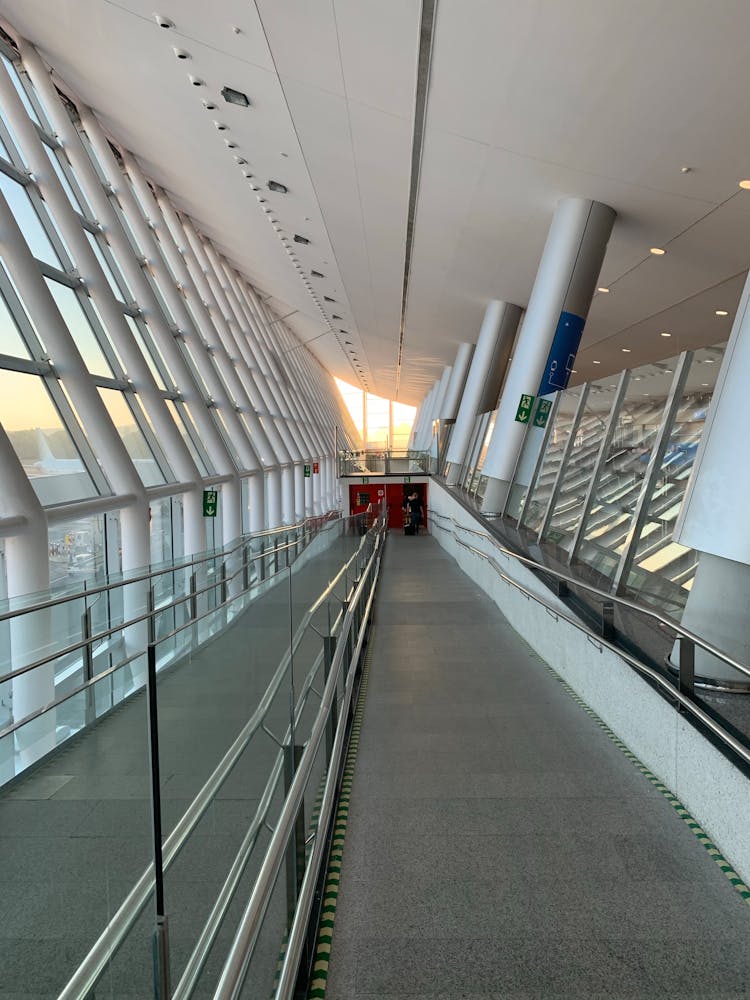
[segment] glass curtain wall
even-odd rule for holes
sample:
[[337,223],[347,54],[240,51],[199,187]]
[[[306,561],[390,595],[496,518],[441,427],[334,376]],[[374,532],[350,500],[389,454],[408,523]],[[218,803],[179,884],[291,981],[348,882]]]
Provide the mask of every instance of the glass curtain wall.
[[[679,618],[694,578],[699,554],[673,541],[673,532],[695,457],[725,347],[723,343],[569,389],[558,398],[529,484],[516,479],[512,485],[504,514],[529,540],[548,544],[559,560],[595,571],[599,586],[658,606]],[[492,414],[478,416],[461,482],[464,489],[481,497],[485,480],[480,474],[490,431]]]

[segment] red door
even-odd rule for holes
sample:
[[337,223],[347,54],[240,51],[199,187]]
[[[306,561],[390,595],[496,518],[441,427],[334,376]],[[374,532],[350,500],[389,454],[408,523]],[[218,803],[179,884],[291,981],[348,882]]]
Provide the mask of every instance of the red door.
[[373,512],[376,513],[378,508],[384,497],[385,486],[382,484],[365,484],[359,485],[350,483],[349,492],[350,515],[361,513],[365,511],[370,503],[373,505]]
[[406,505],[406,498],[410,490],[409,484],[395,483],[389,483],[386,487],[386,499],[388,510],[388,521],[390,529],[402,529],[404,525],[404,518],[403,509]]

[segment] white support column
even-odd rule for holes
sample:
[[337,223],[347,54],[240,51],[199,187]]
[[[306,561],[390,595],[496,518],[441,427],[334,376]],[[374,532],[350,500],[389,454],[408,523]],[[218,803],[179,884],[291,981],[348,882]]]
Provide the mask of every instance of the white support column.
[[[747,461],[747,429],[744,417],[747,405],[747,379],[750,368],[750,277],[745,284],[706,419],[698,450],[673,536],[673,540],[700,553],[697,569],[682,618],[682,624],[746,665],[750,666],[750,523],[748,498],[750,494],[750,468]],[[748,684],[748,679],[705,652],[695,648],[695,674],[719,682]],[[679,663],[678,647],[672,653],[673,663]]]
[[[8,600],[49,590],[49,561],[47,521],[41,505],[2,425],[0,425],[0,467],[3,471],[0,499],[0,516],[22,518],[16,532],[5,540]],[[50,645],[50,613],[47,609],[11,619],[9,631],[10,651],[9,662],[14,670],[40,658]],[[18,722],[55,699],[54,664],[49,664],[12,680],[13,722]],[[50,710],[37,720],[17,732],[15,738],[19,751],[21,768],[28,766],[55,747],[55,710]],[[8,781],[15,773],[13,745],[14,738],[10,737],[0,742],[0,780]]]
[[[108,141],[97,119],[89,109],[82,106],[80,110],[81,121],[96,153],[106,172],[138,241],[152,265],[160,270],[163,278],[159,286],[167,306],[180,329],[198,354],[208,358],[200,336],[163,261],[161,248],[145,221],[135,198],[114,158]],[[223,381],[214,365],[209,359],[200,369],[200,373],[211,395],[221,410],[221,415],[233,445],[237,452],[243,469],[257,471],[262,465],[234,408]]]
[[268,528],[276,528],[281,526],[283,522],[281,486],[281,471],[278,469],[271,469],[266,474],[266,504]]
[[458,483],[461,468],[470,444],[476,418],[479,414],[493,409],[502,383],[521,314],[520,306],[493,299],[487,305],[479,335],[466,380],[446,458],[450,466],[446,481],[453,486]]
[[294,468],[294,485],[295,507],[295,521],[298,522],[304,519],[305,515],[305,494],[304,471],[303,463],[295,463]]
[[190,549],[190,544],[203,533],[200,473],[166,406],[153,376],[135,340],[65,192],[44,151],[43,145],[4,68],[0,66],[0,99],[16,136],[23,146],[25,158],[36,178],[42,194],[50,209],[105,326],[107,332],[124,363],[128,374],[148,414],[165,455],[179,482],[194,484],[192,489],[184,494],[185,551],[188,555],[200,550]]
[[[484,462],[483,475],[489,477],[482,507],[485,512],[502,512],[528,427],[515,419],[522,396],[546,396],[567,386],[616,215],[609,206],[583,198],[564,198],[557,204],[522,327],[515,347],[500,401],[492,438]],[[537,448],[542,444],[543,428],[531,426],[529,432],[538,436]]]
[[294,474],[294,467],[290,464],[281,468],[282,509],[282,523],[286,525],[294,524],[295,518]]
[[[192,418],[219,475],[234,474],[234,465],[222,438],[205,405],[204,399],[196,386],[174,337],[166,325],[162,312],[147,281],[77,132],[68,115],[36,50],[22,39],[19,44],[24,66],[41,97],[56,133],[60,138],[85,195],[104,230],[128,285],[147,318],[150,332],[179,386],[182,397],[191,408]],[[190,554],[205,549],[205,533],[202,512],[202,497],[196,493],[195,497],[186,494],[185,527],[185,553]]]
[[449,381],[439,415],[441,419],[452,420],[456,419],[471,361],[474,350],[474,344],[464,342],[459,345]]
[[257,473],[249,477],[249,526],[251,534],[264,530],[266,526],[265,519],[265,499],[264,478],[263,473]]
[[423,403],[422,414],[420,424],[415,433],[414,446],[415,450],[420,451],[424,451],[431,436],[432,416],[435,400],[439,387],[439,383],[437,380],[433,385]]
[[304,479],[305,505],[305,513],[306,517],[312,517],[315,513],[312,480],[312,475]]

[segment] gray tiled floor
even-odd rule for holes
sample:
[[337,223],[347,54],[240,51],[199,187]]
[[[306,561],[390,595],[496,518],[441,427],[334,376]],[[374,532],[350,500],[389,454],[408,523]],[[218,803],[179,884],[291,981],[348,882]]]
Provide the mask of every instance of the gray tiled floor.
[[393,533],[389,539],[375,621],[370,682],[353,789],[328,984],[328,1000],[426,1000],[433,997],[508,1000],[726,998],[750,996],[750,910],[674,811],[575,703],[480,590],[429,537],[409,538]]
[[[92,729],[65,745],[53,758],[0,795],[0,999],[56,997],[151,859],[147,732],[144,697],[139,694]],[[165,834],[171,830],[250,715],[289,642],[289,585],[285,582],[262,597],[227,630],[186,663],[164,676],[159,683],[162,794]],[[277,748],[263,735],[244,754],[166,877],[165,896],[169,918],[174,987],[252,817]],[[95,997],[146,1000],[151,994],[151,935],[154,917],[148,907],[97,988]],[[361,539],[343,538],[294,575],[292,591],[295,623]],[[288,693],[286,687],[272,706],[269,724],[272,731],[282,734],[288,721]],[[215,982],[221,956],[214,951],[200,996],[211,995],[209,984]],[[244,894],[226,922],[233,927],[248,895],[251,872],[243,882]],[[275,966],[280,935],[270,958]],[[266,833],[258,846],[265,850]],[[227,943],[229,928],[220,939]]]

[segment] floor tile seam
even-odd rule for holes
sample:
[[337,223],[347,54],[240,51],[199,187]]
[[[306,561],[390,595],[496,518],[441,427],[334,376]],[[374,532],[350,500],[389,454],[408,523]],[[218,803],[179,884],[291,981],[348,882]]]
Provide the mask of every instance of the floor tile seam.
[[549,671],[575,703],[582,709],[631,763],[669,803],[710,856],[745,903],[750,905],[750,888],[744,882],[710,837],[671,789],[648,768],[627,745],[563,678],[552,666],[546,664]]

